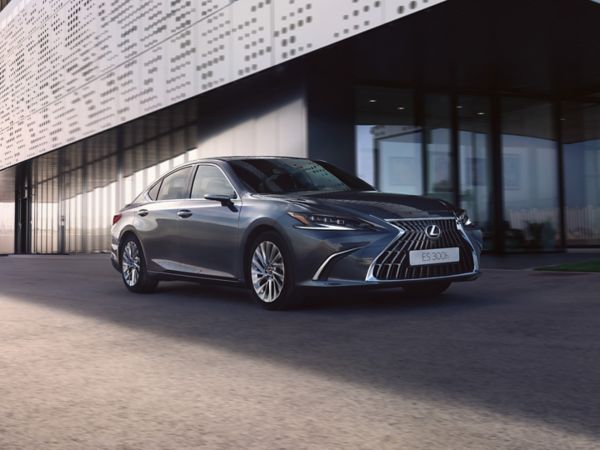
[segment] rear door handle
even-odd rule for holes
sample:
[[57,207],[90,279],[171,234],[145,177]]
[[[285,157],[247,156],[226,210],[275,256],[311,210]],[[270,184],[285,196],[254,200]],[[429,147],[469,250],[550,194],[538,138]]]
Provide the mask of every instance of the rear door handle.
[[188,218],[192,216],[192,212],[189,210],[181,210],[176,214],[181,218]]
[[137,212],[137,213],[139,216],[144,217],[148,215],[149,213],[149,211],[145,209],[142,209]]

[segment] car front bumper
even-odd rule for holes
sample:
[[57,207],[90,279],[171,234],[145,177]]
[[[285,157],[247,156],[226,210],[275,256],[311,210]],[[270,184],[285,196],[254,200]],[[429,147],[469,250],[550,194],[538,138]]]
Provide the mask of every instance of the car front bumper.
[[[368,232],[329,233],[325,231],[296,230],[290,237],[296,260],[296,283],[299,287],[314,288],[353,287],[378,288],[388,288],[442,281],[458,282],[475,280],[481,275],[479,262],[482,246],[482,234],[480,230],[456,224],[456,229],[452,228],[452,232],[461,239],[455,241],[465,259],[470,264],[464,264],[452,271],[426,270],[427,277],[421,274],[417,277],[396,276],[391,279],[378,279],[374,274],[374,266],[386,252],[388,252],[403,239],[404,231],[395,225],[383,231]],[[431,244],[435,250],[435,244]]]
[[298,287],[310,289],[319,289],[324,288],[328,289],[339,288],[353,288],[376,289],[395,288],[414,285],[425,284],[435,282],[460,282],[473,281],[479,278],[482,274],[480,270],[468,273],[441,277],[432,277],[419,279],[399,280],[388,280],[384,281],[378,280],[346,280],[340,279],[318,280],[309,280],[298,283]]

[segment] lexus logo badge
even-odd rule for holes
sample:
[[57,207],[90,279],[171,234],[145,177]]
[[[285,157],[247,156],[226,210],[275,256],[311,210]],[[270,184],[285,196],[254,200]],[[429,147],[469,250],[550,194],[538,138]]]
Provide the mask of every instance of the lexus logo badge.
[[439,238],[441,234],[441,230],[439,226],[435,225],[429,225],[425,230],[425,234],[431,239],[437,239]]

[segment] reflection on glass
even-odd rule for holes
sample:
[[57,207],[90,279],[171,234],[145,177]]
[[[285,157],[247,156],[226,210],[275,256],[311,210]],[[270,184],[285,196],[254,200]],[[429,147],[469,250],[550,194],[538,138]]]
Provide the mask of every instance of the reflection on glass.
[[373,125],[357,125],[355,128],[356,150],[356,168],[357,176],[374,186],[375,184],[374,149],[374,145],[373,136],[371,132]]
[[402,131],[402,127],[387,127],[383,130],[375,128],[374,133],[379,133],[383,136],[378,138],[379,158],[378,170],[379,176],[379,187],[381,191],[414,195],[423,195],[422,141],[422,131],[415,131],[415,127],[407,127],[407,131]]
[[566,236],[568,245],[600,245],[600,105],[596,104],[574,103],[567,103],[563,105],[562,129],[565,179],[566,217]]
[[551,103],[522,99],[508,98],[503,100],[502,139],[502,152],[504,184],[505,216],[505,241],[507,250],[516,249],[547,250],[556,247],[559,236],[559,217],[557,151],[557,145],[552,118],[552,107]]
[[427,186],[427,195],[434,197],[443,199],[450,202],[454,202],[454,187],[452,171],[450,100],[448,96],[442,95],[427,95],[425,98],[426,124],[425,137],[427,156],[428,177]]
[[[33,253],[84,252],[107,252],[110,247],[110,231],[112,215],[125,204],[132,201],[148,184],[170,169],[188,160],[190,150],[196,143],[190,139],[196,136],[194,125],[162,135],[157,133],[155,116],[143,118],[147,123],[136,122],[123,127],[124,134],[123,165],[118,168],[117,145],[117,134],[114,129],[94,136],[81,143],[77,143],[35,159],[32,164],[32,249]],[[120,168],[122,172],[121,183],[118,178]],[[11,230],[11,243],[15,232]],[[14,203],[10,208],[14,215]],[[0,235],[3,226],[0,222]],[[12,190],[14,197],[14,184]]]
[[423,175],[421,151],[422,147],[422,130],[416,126],[412,92],[399,89],[365,87],[357,90],[356,103],[357,124],[356,129],[356,156],[357,176],[374,185],[380,190],[386,192],[412,194],[423,194]]
[[486,249],[491,249],[492,233],[492,204],[491,193],[492,189],[491,178],[489,102],[486,97],[477,97],[465,96],[460,98],[456,106],[459,118],[459,143],[460,203],[462,208],[468,211],[470,218],[484,231],[484,245]]
[[54,253],[58,252],[58,236],[59,232],[58,213],[59,200],[58,195],[58,166],[59,162],[57,153],[54,152],[34,160],[32,166],[32,182],[33,186],[32,193],[32,227],[34,235],[32,242],[32,251],[35,253]]

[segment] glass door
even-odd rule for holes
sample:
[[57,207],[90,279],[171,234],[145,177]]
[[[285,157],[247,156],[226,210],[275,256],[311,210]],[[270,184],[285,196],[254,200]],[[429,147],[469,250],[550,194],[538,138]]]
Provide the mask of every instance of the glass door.
[[505,245],[507,250],[553,250],[559,246],[560,238],[558,164],[558,148],[555,128],[553,124],[553,108],[550,102],[539,101],[517,98],[504,98],[502,104],[502,151],[504,207],[504,229]]

